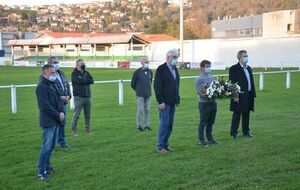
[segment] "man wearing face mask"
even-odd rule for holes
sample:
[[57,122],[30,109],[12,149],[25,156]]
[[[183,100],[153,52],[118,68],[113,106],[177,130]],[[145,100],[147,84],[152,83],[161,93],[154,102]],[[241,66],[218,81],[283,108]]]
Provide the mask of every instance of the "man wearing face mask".
[[235,141],[237,138],[238,131],[241,115],[242,117],[242,131],[244,137],[254,137],[250,132],[249,123],[250,115],[250,111],[254,111],[254,101],[256,97],[256,93],[255,88],[253,77],[252,70],[250,66],[248,66],[248,55],[246,50],[240,50],[237,55],[239,61],[237,64],[232,66],[229,70],[229,78],[233,83],[237,83],[241,88],[242,93],[238,95],[239,97],[231,100],[230,109],[233,113],[232,118],[231,129],[230,134]]
[[174,49],[167,51],[166,62],[158,67],[156,73],[154,83],[154,87],[155,93],[159,108],[160,127],[159,128],[157,149],[159,153],[167,153],[174,150],[169,144],[169,138],[172,132],[175,112],[175,108],[180,102],[179,89],[180,81],[180,77],[176,66],[178,59],[178,51]]
[[72,136],[78,136],[77,129],[77,125],[80,114],[82,109],[84,109],[85,123],[85,130],[88,134],[92,134],[91,125],[90,127],[91,103],[91,94],[90,85],[94,83],[93,77],[91,75],[87,70],[86,72],[86,67],[84,61],[85,60],[79,59],[76,62],[76,67],[73,72],[72,75],[73,94],[74,98],[74,102],[75,106],[72,121]]
[[[60,65],[60,64],[57,58],[52,56],[48,58],[48,64],[52,64],[54,66],[56,73],[57,79],[55,80],[55,84],[58,88],[60,92],[61,96],[62,101],[63,99],[64,105],[64,111],[66,114],[67,105],[71,97],[70,86],[69,88],[69,83],[66,76],[62,70],[61,72]],[[66,119],[59,125],[58,132],[58,145],[62,148],[67,148],[70,146],[66,143],[65,136],[65,131]]]
[[55,84],[56,78],[56,74],[53,65],[48,64],[42,67],[42,74],[38,85],[36,89],[36,95],[38,103],[39,109],[40,114],[39,115],[40,126],[43,130],[42,141],[42,145],[39,157],[38,166],[38,174],[37,179],[42,180],[48,180],[48,175],[54,171],[52,166],[50,163],[51,155],[55,147],[58,127],[65,119],[64,104],[59,90]]
[[[141,62],[142,67],[141,67],[135,71],[132,77],[131,84],[131,86],[136,93],[137,99],[137,120],[136,118],[138,132],[139,131],[150,130],[152,130],[149,126],[149,114],[151,102],[151,86],[153,77],[153,73],[152,72],[149,68],[149,62],[147,58],[143,58],[142,57]],[[142,123],[142,119],[144,113],[144,124]],[[143,124],[144,126],[146,128],[143,128]]]
[[[201,74],[196,78],[195,82],[195,86],[197,91],[199,103],[198,104],[200,116],[200,123],[198,129],[199,146],[206,147],[210,144],[219,144],[219,142],[213,138],[212,133],[212,128],[215,121],[217,110],[217,103],[216,103],[214,98],[209,98],[206,96],[202,95],[203,86],[207,84],[209,85],[212,81],[216,80],[214,76],[211,75],[211,62],[207,60],[203,60],[200,64]],[[207,142],[205,141],[204,132],[204,128],[206,128],[206,134]]]

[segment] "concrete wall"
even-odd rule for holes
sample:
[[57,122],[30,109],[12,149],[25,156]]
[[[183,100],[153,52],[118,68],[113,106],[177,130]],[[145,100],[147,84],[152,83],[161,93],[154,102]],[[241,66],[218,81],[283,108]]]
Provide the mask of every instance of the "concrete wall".
[[[266,13],[263,14],[263,36],[266,37],[284,37],[290,35],[296,34],[300,34],[300,30],[299,26],[300,24],[300,9],[296,9],[298,10],[286,10],[274,12]],[[288,29],[288,25],[290,25],[289,30]]]
[[[199,62],[204,59],[207,59],[211,61],[216,65],[224,66],[228,67],[237,62],[236,53],[242,49],[247,49],[249,56],[249,64],[254,67],[282,67],[280,66],[289,67],[300,67],[300,36],[293,36],[295,37],[273,38],[266,38],[260,37],[254,38],[232,39],[218,39],[202,40],[184,41],[184,62]],[[174,41],[168,42],[159,42],[153,43],[151,47],[152,49],[148,55],[151,61],[164,62],[166,53],[170,49],[179,48],[179,41]]]

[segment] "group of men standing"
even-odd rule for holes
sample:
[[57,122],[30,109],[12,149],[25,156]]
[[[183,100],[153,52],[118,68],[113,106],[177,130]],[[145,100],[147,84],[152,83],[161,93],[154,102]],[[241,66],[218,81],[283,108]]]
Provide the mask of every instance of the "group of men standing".
[[[66,143],[65,136],[66,114],[66,107],[71,97],[71,90],[66,75],[61,71],[59,62],[56,57],[48,57],[48,63],[42,67],[42,73],[39,80],[39,83],[36,89],[36,94],[40,113],[39,118],[41,127],[43,132],[42,139],[42,145],[39,157],[38,166],[38,174],[37,178],[40,180],[47,180],[49,174],[55,171],[50,162],[52,152],[57,145],[62,148],[67,148],[70,146]],[[85,70],[85,65],[84,60],[80,59],[76,61],[76,66],[72,74],[72,81],[74,101],[75,107],[72,122],[72,136],[78,136],[77,129],[77,124],[81,110],[84,109],[86,131],[88,134],[92,133],[90,125],[91,96],[90,89],[90,84],[94,83],[93,79],[89,72]]]
[[[71,97],[71,90],[67,79],[65,75],[60,69],[59,62],[55,56],[48,59],[48,64],[42,67],[42,74],[36,92],[40,113],[40,125],[43,131],[43,141],[40,153],[38,167],[38,179],[43,180],[48,179],[48,174],[52,173],[54,170],[50,162],[51,155],[57,143],[59,147],[66,148],[69,146],[66,142],[65,137],[66,112],[66,107]],[[169,143],[169,139],[173,130],[175,113],[176,109],[180,102],[179,88],[180,84],[180,76],[177,68],[178,58],[178,50],[172,49],[167,52],[166,57],[166,62],[158,67],[154,79],[154,89],[159,111],[159,126],[157,148],[158,153],[167,153],[174,150]],[[229,69],[229,79],[234,83],[240,85],[242,93],[236,98],[232,99],[230,109],[233,113],[232,118],[230,134],[235,141],[237,139],[238,129],[241,116],[242,116],[242,129],[244,137],[254,137],[250,132],[249,125],[250,111],[254,111],[254,100],[256,96],[252,70],[247,64],[248,60],[247,51],[242,50],[237,53],[238,63]],[[196,78],[195,83],[196,90],[198,95],[200,119],[198,130],[199,145],[206,147],[210,144],[220,144],[214,137],[213,139],[212,131],[217,112],[217,104],[215,99],[208,98],[201,93],[204,84],[208,84],[216,79],[211,74],[211,62],[204,60],[200,64],[200,75]],[[91,96],[90,85],[94,83],[93,77],[86,70],[84,60],[78,59],[72,75],[72,82],[75,107],[72,120],[72,136],[78,136],[77,125],[80,113],[84,108],[85,122],[85,129],[88,134],[92,133],[90,124]],[[142,66],[133,73],[131,82],[131,86],[136,93],[137,107],[136,123],[138,131],[151,131],[149,123],[149,115],[151,103],[151,89],[153,78],[153,73],[149,68],[149,61],[145,58],[140,61]],[[206,133],[206,141],[204,135],[204,130]]]
[[[167,51],[166,62],[158,67],[155,76],[154,85],[154,89],[159,111],[160,127],[159,126],[157,149],[159,153],[167,153],[174,150],[169,143],[169,139],[173,129],[175,111],[180,102],[179,88],[180,82],[180,78],[177,67],[178,59],[178,51],[176,49]],[[237,55],[238,63],[229,68],[229,80],[233,83],[237,83],[241,88],[242,93],[237,97],[231,100],[230,109],[233,113],[232,118],[230,134],[235,141],[237,138],[239,123],[242,115],[242,129],[244,137],[254,137],[250,132],[249,123],[250,111],[254,111],[254,100],[256,95],[252,71],[251,67],[248,64],[248,55],[246,50],[240,50]],[[217,104],[215,98],[209,98],[202,93],[203,87],[215,80],[215,77],[211,75],[211,62],[207,60],[203,60],[200,64],[200,74],[195,81],[195,85],[199,101],[198,105],[200,116],[200,120],[198,130],[198,135],[199,145],[203,147],[208,147],[209,144],[221,144],[212,136],[213,125],[215,121],[217,113]],[[149,126],[149,113],[151,102],[151,85],[153,77],[152,71],[149,68],[149,63],[147,59],[141,61],[142,67],[136,70],[133,75],[131,85],[134,90],[135,90],[137,98],[137,127],[138,131],[151,130]],[[142,118],[144,112],[144,129],[143,127]]]

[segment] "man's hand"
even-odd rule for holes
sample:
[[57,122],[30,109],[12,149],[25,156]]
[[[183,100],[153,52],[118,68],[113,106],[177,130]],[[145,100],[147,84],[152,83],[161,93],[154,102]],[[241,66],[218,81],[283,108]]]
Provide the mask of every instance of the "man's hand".
[[234,102],[239,103],[239,98],[234,98]]
[[68,103],[70,98],[69,96],[61,96],[61,98],[64,102]]
[[163,104],[159,104],[159,109],[161,110],[165,110],[166,106],[165,103],[161,103]]
[[60,116],[59,120],[62,122],[65,118],[65,114],[62,112],[60,112],[59,115]]

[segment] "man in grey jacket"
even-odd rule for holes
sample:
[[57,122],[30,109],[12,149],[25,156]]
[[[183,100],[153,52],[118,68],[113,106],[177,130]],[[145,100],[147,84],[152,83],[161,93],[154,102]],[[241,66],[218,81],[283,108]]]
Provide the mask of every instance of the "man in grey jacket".
[[[149,127],[149,113],[151,102],[151,86],[153,77],[153,73],[152,72],[149,68],[149,62],[147,58],[143,58],[142,60],[141,58],[141,67],[135,71],[132,77],[131,84],[131,86],[136,93],[137,99],[137,120],[136,118],[138,132],[139,131],[150,130],[152,129]],[[143,124],[142,119],[144,113],[144,124]],[[145,128],[143,128],[143,125],[144,125]]]

